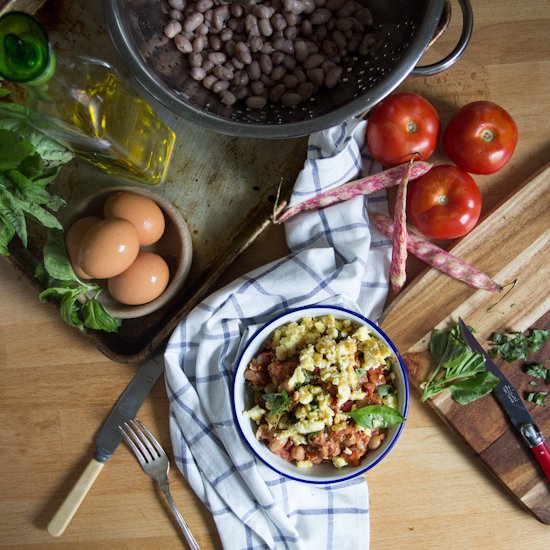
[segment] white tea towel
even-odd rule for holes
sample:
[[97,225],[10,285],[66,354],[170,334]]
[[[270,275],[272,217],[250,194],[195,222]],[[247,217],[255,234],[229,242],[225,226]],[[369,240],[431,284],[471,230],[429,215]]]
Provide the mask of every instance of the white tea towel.
[[[302,213],[286,222],[285,228],[290,254],[238,279],[200,303],[176,328],[165,351],[166,382],[170,403],[170,427],[176,464],[213,516],[225,550],[276,548],[297,549],[368,549],[370,535],[368,489],[364,477],[327,486],[303,483],[282,477],[255,458],[240,436],[233,417],[231,403],[233,376],[243,335],[289,308],[322,303],[344,306],[362,313],[373,321],[378,321],[387,295],[391,247],[391,243],[370,226],[365,206],[387,214],[386,194],[382,192],[368,197],[359,197],[319,210]],[[364,135],[366,122],[353,120],[337,127],[312,135],[308,141],[307,159],[293,190],[291,205],[337,185],[382,170],[368,155]]]

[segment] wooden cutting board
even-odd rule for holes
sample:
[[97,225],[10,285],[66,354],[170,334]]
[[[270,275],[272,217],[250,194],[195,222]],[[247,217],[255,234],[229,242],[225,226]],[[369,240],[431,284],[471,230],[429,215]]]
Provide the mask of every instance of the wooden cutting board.
[[[456,322],[459,316],[476,329],[476,335],[485,347],[492,332],[525,331],[534,328],[550,329],[550,163],[522,184],[513,195],[485,218],[475,229],[452,248],[452,252],[490,275],[501,284],[517,281],[511,291],[498,294],[475,290],[432,269],[425,271],[391,304],[380,324],[403,354],[412,386],[420,392],[420,385],[435,366],[428,349],[431,331],[435,328],[445,328]],[[550,524],[550,484],[494,397],[490,394],[467,406],[460,406],[451,399],[447,391],[427,402],[494,475],[543,523]],[[508,363],[496,361],[523,398],[530,391],[550,391],[550,385],[539,380],[536,387],[530,385],[532,378],[523,371],[524,362]],[[527,402],[528,408],[550,444],[550,400],[545,408]],[[550,342],[541,351],[529,357],[528,363],[537,362],[550,367]]]

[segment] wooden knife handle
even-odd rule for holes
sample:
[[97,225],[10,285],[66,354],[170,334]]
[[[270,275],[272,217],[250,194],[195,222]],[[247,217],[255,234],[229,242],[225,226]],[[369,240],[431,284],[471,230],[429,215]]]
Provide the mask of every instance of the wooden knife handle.
[[535,446],[531,447],[532,452],[539,463],[547,478],[550,482],[550,451],[548,447],[543,440],[541,443]]
[[62,535],[67,527],[104,466],[103,462],[92,459],[75,484],[50,522],[47,529],[49,534],[56,537]]

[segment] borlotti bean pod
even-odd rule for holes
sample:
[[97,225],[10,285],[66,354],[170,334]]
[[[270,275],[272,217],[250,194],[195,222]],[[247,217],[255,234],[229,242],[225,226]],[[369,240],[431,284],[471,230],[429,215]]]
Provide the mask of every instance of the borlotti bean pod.
[[461,56],[472,34],[473,18],[469,0],[459,0],[463,19],[462,32],[457,45],[443,60],[428,66],[417,66],[421,57],[448,22],[450,15],[449,0],[261,0],[173,0],[158,2],[143,0],[104,0],[103,4],[109,31],[117,49],[134,76],[149,93],[175,114],[212,130],[228,135],[275,139],[302,136],[330,127],[367,111],[389,94],[410,74],[431,75],[447,69]]

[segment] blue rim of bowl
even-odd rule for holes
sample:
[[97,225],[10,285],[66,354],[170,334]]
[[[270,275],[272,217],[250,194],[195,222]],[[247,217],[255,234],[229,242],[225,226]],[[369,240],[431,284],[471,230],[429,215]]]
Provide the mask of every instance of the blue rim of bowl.
[[[290,309],[278,315],[263,325],[252,335],[243,349],[237,362],[237,367],[233,381],[232,404],[234,419],[241,437],[254,455],[269,468],[283,477],[304,483],[319,485],[326,485],[339,483],[353,479],[367,472],[380,462],[391,450],[399,438],[407,420],[409,405],[409,395],[410,389],[407,372],[403,359],[392,342],[383,330],[379,328],[376,324],[361,314],[341,306],[321,305],[310,305]],[[250,443],[243,430],[236,409],[235,394],[239,371],[244,354],[256,339],[260,333],[283,317],[298,312],[313,309],[337,310],[358,318],[381,334],[396,356],[403,375],[405,390],[403,412],[405,421],[400,424],[391,442],[385,450],[372,464],[345,477],[326,480],[314,480],[295,477],[279,470],[257,453]]]

